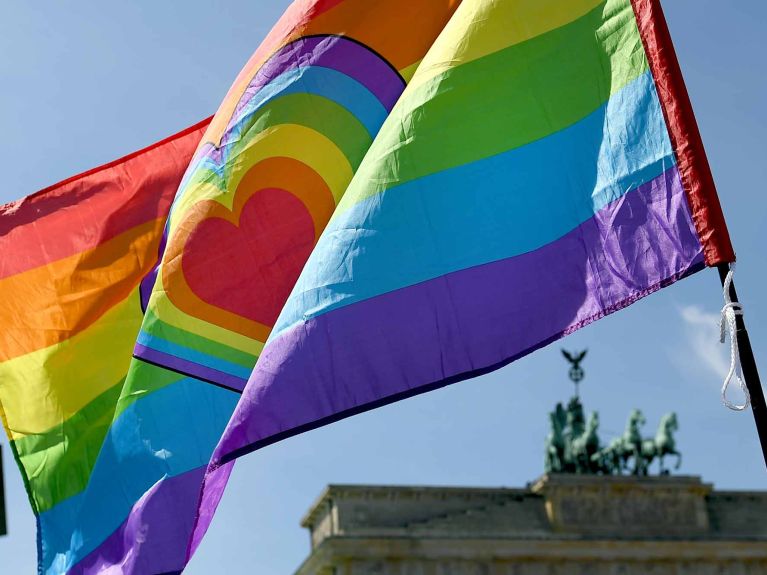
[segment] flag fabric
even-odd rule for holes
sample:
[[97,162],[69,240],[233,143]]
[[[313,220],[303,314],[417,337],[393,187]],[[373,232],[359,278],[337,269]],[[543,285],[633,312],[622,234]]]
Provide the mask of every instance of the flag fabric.
[[[182,571],[196,542],[191,540],[204,472],[280,310],[303,265],[361,161],[415,69],[456,8],[456,0],[315,0],[294,2],[240,74],[201,141],[179,185],[166,219],[153,219],[153,242],[133,277],[131,307],[142,321],[124,325],[122,334],[134,355],[128,366],[124,361],[110,399],[112,408],[99,423],[99,435],[90,445],[87,484],[40,512],[40,571],[47,574],[122,573],[174,573]],[[107,363],[112,355],[108,338],[99,338],[89,349]],[[72,323],[85,321],[92,308],[82,303],[72,313]],[[88,369],[88,360],[70,361],[71,378]],[[88,263],[86,273],[99,273],[112,259]],[[53,373],[46,373],[40,384],[42,396],[53,384]],[[105,286],[90,284],[88,293],[101,299]],[[76,227],[80,220],[62,215],[62,226]],[[30,411],[45,398],[24,398]],[[106,282],[116,276],[103,269]]]
[[[296,0],[236,79],[195,153],[168,209],[172,192],[137,208],[132,194],[108,193],[98,183],[57,188],[0,210],[0,270],[0,290],[8,295],[0,343],[0,405],[39,520],[40,573],[178,573],[183,569],[210,523],[236,457],[292,435],[366,410],[496,369],[691,273],[734,258],[716,192],[658,0]],[[136,181],[120,167],[118,190],[130,190]]]
[[494,370],[708,265],[734,261],[734,255],[659,3],[653,0],[465,0],[430,50],[373,143],[302,272],[275,325],[211,463],[201,516],[211,516],[230,462],[238,456],[288,436],[385,404]]
[[[0,414],[39,523],[83,494],[117,404],[143,316],[138,293],[141,280],[157,261],[162,229],[177,187],[210,118],[148,148],[65,181],[16,202],[0,207],[0,295],[4,303],[0,310]],[[40,548],[44,546],[46,534],[41,530]]]

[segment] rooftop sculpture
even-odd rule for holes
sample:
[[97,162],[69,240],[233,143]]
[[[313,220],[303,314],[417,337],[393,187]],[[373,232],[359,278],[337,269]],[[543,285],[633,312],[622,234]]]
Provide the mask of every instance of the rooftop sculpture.
[[629,473],[636,475],[647,475],[653,462],[657,459],[659,463],[659,473],[663,475],[671,473],[665,466],[665,457],[671,455],[676,457],[674,470],[681,466],[681,455],[676,448],[674,434],[678,429],[677,415],[673,411],[662,417],[655,436],[650,438],[643,438],[641,431],[647,420],[639,409],[635,409],[630,413],[624,433],[603,446],[598,435],[599,415],[593,410],[586,419],[578,391],[578,385],[583,379],[585,373],[580,365],[587,352],[571,353],[563,350],[563,354],[571,365],[569,375],[576,387],[575,394],[565,408],[560,402],[549,415],[550,423],[550,432],[546,439],[545,454],[545,473],[570,473],[615,475]]

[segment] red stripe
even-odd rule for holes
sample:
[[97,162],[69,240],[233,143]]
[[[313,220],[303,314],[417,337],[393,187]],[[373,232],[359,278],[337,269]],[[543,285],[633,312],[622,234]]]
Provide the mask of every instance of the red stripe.
[[114,161],[65,180],[18,201],[0,207],[0,278],[22,272],[93,248],[141,224],[166,216],[180,181],[209,122],[209,118],[150,146]]
[[689,97],[664,15],[659,0],[631,0],[642,39],[656,85],[692,215],[704,252],[706,264],[711,266],[736,260],[710,168]]
[[313,15],[315,17],[322,13],[327,11],[333,8],[346,0],[319,0],[315,5]]

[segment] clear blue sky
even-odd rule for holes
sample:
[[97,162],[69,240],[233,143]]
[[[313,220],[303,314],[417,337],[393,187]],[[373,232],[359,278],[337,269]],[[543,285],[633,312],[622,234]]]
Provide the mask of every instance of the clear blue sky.
[[[540,475],[548,410],[571,393],[559,347],[590,348],[583,391],[586,408],[600,410],[604,438],[621,431],[630,408],[644,409],[651,434],[664,411],[678,411],[684,473],[699,474],[720,488],[767,488],[767,479],[750,413],[734,414],[722,407],[717,396],[726,355],[714,343],[721,296],[716,272],[707,270],[589,327],[494,374],[368,413],[272,446],[240,460],[212,528],[186,573],[200,575],[223,572],[280,575],[293,572],[309,551],[309,537],[297,523],[324,485],[330,482],[520,486]],[[0,190],[0,202],[12,200],[158,140],[213,113],[237,72],[287,4],[285,0],[204,3],[199,1],[39,2],[0,0],[0,129],[0,156],[8,163]],[[767,5],[760,0],[666,0],[664,4],[740,261],[737,282],[763,375],[767,380],[767,230],[767,145],[767,80],[765,76]],[[35,572],[34,519],[3,436],[10,537],[0,538],[0,572],[15,575]]]

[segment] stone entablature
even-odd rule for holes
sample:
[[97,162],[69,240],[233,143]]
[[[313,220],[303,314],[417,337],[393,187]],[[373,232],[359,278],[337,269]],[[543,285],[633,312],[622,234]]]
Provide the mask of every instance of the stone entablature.
[[708,515],[708,499],[713,486],[701,483],[698,479],[686,477],[642,478],[638,477],[559,475],[549,477],[545,476],[532,486],[532,491],[542,496],[552,531],[556,533],[571,533],[578,536],[602,536],[619,539],[650,536],[677,539],[705,538],[713,536]]
[[655,477],[555,475],[543,477],[525,489],[487,488],[353,486],[333,485],[326,489],[301,522],[311,533],[312,553],[298,571],[297,575],[359,575],[373,573],[380,575],[454,575],[471,574],[494,575],[638,574],[743,575],[767,574],[767,492],[719,492],[696,477],[680,476]]

